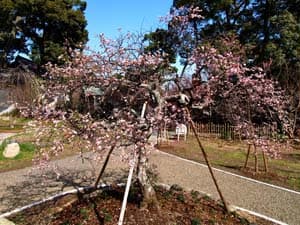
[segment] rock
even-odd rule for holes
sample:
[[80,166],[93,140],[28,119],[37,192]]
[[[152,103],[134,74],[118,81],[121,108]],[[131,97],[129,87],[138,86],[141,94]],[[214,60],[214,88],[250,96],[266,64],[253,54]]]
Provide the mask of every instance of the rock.
[[236,212],[237,209],[236,208],[234,205],[228,204],[227,207],[228,205],[229,212]]
[[3,152],[3,156],[6,158],[13,158],[18,155],[20,151],[20,147],[18,143],[11,143],[9,144],[8,144],[5,148]]
[[16,224],[10,221],[5,218],[0,218],[0,225],[14,225]]

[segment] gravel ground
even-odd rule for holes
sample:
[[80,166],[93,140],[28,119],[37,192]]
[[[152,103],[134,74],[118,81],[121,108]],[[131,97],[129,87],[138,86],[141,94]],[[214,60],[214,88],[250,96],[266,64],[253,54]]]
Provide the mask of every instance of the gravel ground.
[[[53,171],[53,167],[44,171],[38,170],[30,170],[30,168],[6,172],[0,174],[0,213],[4,213],[17,207],[23,206],[62,191],[67,190],[73,187],[78,187],[93,183],[93,179],[100,167],[87,160],[82,161],[77,155],[60,160],[54,162],[58,169],[60,174],[59,178]],[[226,173],[215,170],[215,174],[225,198],[231,204],[262,214],[291,225],[300,225],[300,193],[287,191],[259,183],[240,178]],[[189,162],[173,156],[154,150],[150,157],[150,164],[155,165],[157,171],[159,171],[158,177],[158,181],[170,185],[177,184],[187,189],[197,190],[208,194],[215,198],[219,198],[217,192],[206,167],[198,164]],[[121,182],[125,182],[129,164],[122,162],[117,151],[109,162],[107,171],[104,178],[105,182],[109,183],[113,181]]]

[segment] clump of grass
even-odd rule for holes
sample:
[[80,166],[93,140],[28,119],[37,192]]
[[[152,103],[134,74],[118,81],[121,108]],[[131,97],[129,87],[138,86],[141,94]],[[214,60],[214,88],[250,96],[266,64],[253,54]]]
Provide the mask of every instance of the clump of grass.
[[191,225],[201,225],[201,220],[198,218],[193,218],[191,221]]
[[81,216],[85,219],[89,218],[88,217],[88,210],[84,208],[81,208],[80,211]]
[[176,184],[172,185],[170,188],[170,190],[175,191],[183,191],[183,188],[180,186]]
[[70,225],[70,222],[68,221],[66,221],[61,224],[63,225]]
[[204,195],[203,198],[204,200],[209,201],[211,200],[211,197],[208,195]]
[[215,225],[216,224],[214,219],[209,219],[208,222],[209,225]]
[[191,195],[194,200],[195,200],[199,197],[200,193],[198,191],[192,190],[191,191]]
[[185,198],[183,194],[181,193],[177,194],[177,197],[176,197],[179,202],[184,203],[185,202]]
[[5,140],[1,143],[0,148],[0,160],[4,160],[5,159],[3,155],[3,153],[5,149],[8,144],[8,140]]
[[111,222],[113,217],[106,209],[103,209],[102,212],[104,215],[104,221],[107,222]]

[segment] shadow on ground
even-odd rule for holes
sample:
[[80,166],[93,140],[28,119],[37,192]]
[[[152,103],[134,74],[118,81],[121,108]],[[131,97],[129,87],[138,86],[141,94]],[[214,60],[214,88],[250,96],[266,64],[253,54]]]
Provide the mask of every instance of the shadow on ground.
[[[5,196],[0,197],[1,206],[0,213],[3,213],[18,208],[54,195],[60,192],[65,191],[71,189],[77,189],[81,187],[86,187],[94,184],[95,180],[95,175],[89,170],[77,171],[65,170],[59,172],[59,175],[53,171],[49,171],[45,173],[34,174],[30,174],[26,175],[26,181],[20,182],[15,185],[7,186]],[[110,184],[113,183],[122,183],[126,182],[127,174],[127,170],[122,169],[118,171],[107,171],[103,177],[102,182]]]

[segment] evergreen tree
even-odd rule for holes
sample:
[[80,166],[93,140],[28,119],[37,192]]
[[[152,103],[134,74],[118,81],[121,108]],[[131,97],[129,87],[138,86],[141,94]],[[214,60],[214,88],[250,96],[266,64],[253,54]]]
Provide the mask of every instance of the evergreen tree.
[[87,23],[84,14],[86,7],[86,2],[79,0],[34,0],[30,1],[18,0],[13,1],[5,0],[1,0],[1,4],[0,8],[2,17],[0,21],[2,26],[6,29],[2,32],[6,40],[11,40],[12,43],[18,40],[19,44],[5,46],[5,44],[0,44],[0,49],[5,55],[9,55],[15,52],[30,54],[31,58],[39,65],[43,65],[48,62],[63,63],[69,57],[67,49],[83,48],[81,44],[86,44],[88,34],[86,28]]
[[[185,57],[184,51],[186,52],[190,51],[186,42],[195,42],[195,38],[199,39],[195,43],[202,44],[214,44],[220,37],[236,35],[241,43],[245,48],[247,53],[248,63],[255,65],[262,66],[267,62],[272,62],[270,72],[274,77],[280,81],[283,86],[288,87],[296,83],[300,83],[299,65],[300,63],[300,23],[299,10],[300,0],[283,0],[279,1],[273,0],[220,0],[216,1],[198,0],[173,0],[173,7],[177,8],[190,6],[199,7],[203,18],[195,18],[193,21],[189,21],[192,25],[197,33],[194,38],[186,39],[183,47],[172,43],[173,51],[180,55],[181,57]],[[158,45],[152,43],[158,43],[157,38],[152,38],[150,42],[152,47]],[[167,33],[176,35],[169,26]],[[163,46],[162,42],[167,40],[161,37],[159,47]],[[170,52],[170,47],[165,44],[166,52]],[[154,35],[153,32],[150,37],[159,37],[159,34]]]
[[18,50],[26,53],[26,49],[24,43],[25,43],[25,39],[21,36],[19,34],[19,28],[17,27],[17,23],[21,18],[15,15],[14,6],[14,2],[10,0],[0,0],[0,67],[2,67],[6,66],[8,60],[9,62],[13,57],[14,53]]
[[163,54],[163,52],[168,54],[168,59],[170,63],[175,63],[176,59],[176,53],[174,49],[174,44],[179,43],[179,39],[175,37],[177,36],[172,35],[172,32],[167,30],[162,29],[158,28],[160,29],[156,29],[156,31],[145,35],[144,40],[145,41],[149,42],[149,44],[145,49],[146,52],[149,52],[154,53],[158,51]]

